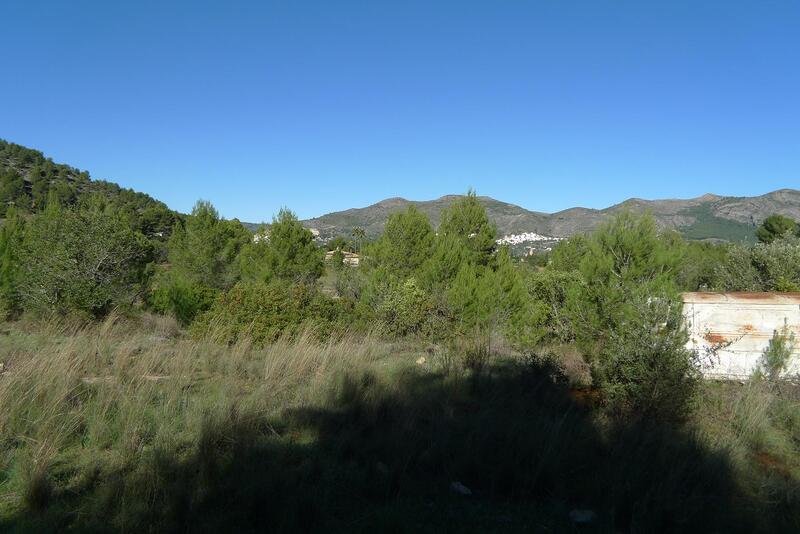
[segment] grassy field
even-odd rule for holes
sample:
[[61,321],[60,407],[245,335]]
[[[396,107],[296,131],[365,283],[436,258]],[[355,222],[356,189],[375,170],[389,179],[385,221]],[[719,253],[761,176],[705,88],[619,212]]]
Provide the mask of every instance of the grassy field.
[[[367,336],[318,345],[310,336],[257,349],[245,342],[229,347],[190,340],[168,319],[146,316],[135,320],[112,317],[100,326],[78,327],[67,324],[5,324],[0,331],[0,445],[0,531],[37,532],[67,529],[79,532],[218,532],[222,531],[449,532],[526,531],[561,532],[787,532],[800,530],[800,405],[796,389],[758,384],[705,384],[692,420],[682,424],[608,420],[594,405],[593,395],[574,389],[558,364],[512,354],[495,354],[479,373],[464,371],[459,354],[410,341],[392,344]],[[576,510],[586,510],[591,519],[585,526],[574,521]]]

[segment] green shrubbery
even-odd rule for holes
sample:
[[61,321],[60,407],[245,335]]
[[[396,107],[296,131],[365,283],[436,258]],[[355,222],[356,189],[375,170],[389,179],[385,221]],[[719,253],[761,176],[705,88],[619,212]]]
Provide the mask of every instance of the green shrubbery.
[[613,412],[645,418],[670,419],[685,419],[689,414],[700,376],[697,355],[686,347],[688,336],[679,304],[665,296],[656,295],[646,298],[639,296],[631,303],[632,313],[611,332],[593,367],[596,382]]
[[393,285],[387,289],[382,301],[378,306],[376,312],[377,318],[384,326],[385,333],[396,337],[412,335],[432,336],[436,333],[438,316],[436,305],[430,294],[420,287],[416,280],[412,277],[401,283]]
[[[132,524],[169,531],[204,522],[229,528],[226,504],[240,512],[239,496],[248,495],[248,507],[261,510],[265,480],[275,507],[258,526],[328,526],[333,518],[350,531],[352,509],[415,505],[407,496],[430,495],[460,479],[480,495],[515,503],[546,502],[549,510],[587,499],[603,514],[603,527],[627,530],[738,525],[740,481],[758,500],[753,509],[784,511],[778,526],[794,521],[793,479],[764,474],[750,456],[776,450],[781,474],[796,468],[797,404],[767,383],[751,381],[747,395],[713,409],[724,421],[700,425],[708,433],[730,432],[716,444],[707,435],[683,430],[698,419],[697,394],[714,401],[712,388],[700,387],[696,355],[687,349],[679,291],[703,289],[789,290],[798,285],[799,243],[784,231],[757,247],[691,244],[657,228],[652,217],[623,213],[593,233],[564,240],[545,261],[524,265],[495,243],[495,230],[473,192],[451,205],[436,233],[425,215],[413,209],[390,216],[384,235],[365,248],[359,269],[334,264],[322,282],[322,250],[294,215],[285,209],[255,238],[237,221],[224,220],[204,201],[178,222],[167,241],[146,236],[166,221],[133,202],[120,211],[101,197],[80,197],[67,209],[54,191],[46,209],[22,215],[9,208],[0,231],[0,307],[8,318],[28,312],[100,318],[116,307],[148,306],[158,313],[174,316],[194,339],[186,339],[172,319],[145,314],[147,335],[106,342],[118,315],[76,334],[54,328],[37,340],[0,335],[12,357],[10,374],[0,367],[0,394],[8,413],[0,422],[0,436],[14,453],[0,462],[0,511],[12,494],[21,521],[68,517],[74,526],[128,528]],[[774,381],[783,375],[794,340],[785,329],[777,333],[764,356],[761,374]],[[572,354],[587,390],[569,390],[563,354]],[[728,450],[746,475],[729,482]],[[340,339],[348,332],[369,330],[387,338]],[[6,180],[4,194],[20,195],[17,178]],[[376,344],[381,343],[382,360],[366,372]],[[709,502],[721,510],[707,521]],[[253,528],[249,516],[234,525]],[[485,462],[500,449],[503,459]],[[365,235],[354,233],[359,251]]]
[[563,339],[573,336],[591,365],[595,384],[601,391],[612,413],[662,418],[681,418],[687,415],[698,376],[693,354],[685,348],[687,337],[683,321],[677,283],[685,252],[684,244],[673,234],[658,233],[653,216],[623,213],[588,236],[565,242],[554,251],[555,268],[562,272],[560,278],[549,275],[554,285],[549,290],[532,285],[549,300],[549,318],[553,334]]
[[148,303],[153,310],[159,313],[173,315],[183,327],[188,325],[201,313],[210,309],[218,294],[219,290],[184,280],[178,276],[170,273],[165,273],[154,282]]
[[191,331],[194,336],[200,338],[209,337],[215,341],[230,344],[247,339],[259,345],[275,341],[281,338],[293,338],[307,330],[320,339],[343,333],[354,325],[355,313],[352,301],[327,297],[308,285],[274,281],[270,282],[240,283],[220,295],[208,311],[199,316],[192,325]]
[[795,346],[796,339],[794,334],[789,328],[789,326],[785,319],[784,325],[773,333],[773,336],[764,351],[757,372],[757,378],[765,378],[774,383],[781,379],[788,369]]
[[18,254],[19,267],[17,290],[20,306],[27,311],[46,314],[53,313],[62,314],[75,313],[98,318],[116,306],[131,306],[143,293],[146,281],[146,265],[153,259],[154,247],[143,235],[130,229],[114,213],[103,210],[102,205],[92,209],[78,210],[58,207],[57,203],[52,203],[48,209],[27,222]]

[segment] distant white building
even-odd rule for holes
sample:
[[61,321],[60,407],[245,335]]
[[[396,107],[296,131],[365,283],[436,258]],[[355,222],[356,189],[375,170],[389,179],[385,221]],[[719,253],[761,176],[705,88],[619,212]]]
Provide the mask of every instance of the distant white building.
[[514,245],[535,242],[557,242],[563,239],[558,237],[546,236],[532,232],[525,232],[523,233],[506,235],[496,241],[500,245]]
[[[343,258],[341,263],[352,267],[356,267],[360,265],[360,256],[355,253],[344,251],[342,251]],[[325,261],[331,261],[336,251],[327,251],[325,255]]]

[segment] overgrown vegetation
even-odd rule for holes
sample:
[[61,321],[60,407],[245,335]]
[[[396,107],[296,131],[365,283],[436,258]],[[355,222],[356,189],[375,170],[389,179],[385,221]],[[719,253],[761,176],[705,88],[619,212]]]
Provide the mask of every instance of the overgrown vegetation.
[[[605,531],[789,531],[800,528],[798,493],[800,426],[797,387],[784,382],[793,340],[788,329],[778,332],[764,355],[761,376],[743,386],[702,383],[696,354],[688,350],[679,292],[701,290],[796,291],[800,286],[800,244],[789,221],[769,218],[758,232],[761,244],[688,243],[677,233],[660,231],[652,216],[623,212],[598,230],[563,241],[548,256],[521,263],[496,242],[496,230],[473,191],[452,204],[436,227],[414,207],[389,216],[383,235],[370,243],[361,229],[328,247],[334,253],[328,262],[313,236],[287,208],[254,235],[201,200],[188,216],[178,216],[144,197],[101,186],[73,169],[49,163],[38,153],[3,143],[3,221],[0,230],[0,308],[6,321],[0,334],[0,434],[0,530],[37,531],[67,528],[78,531],[539,530],[563,531],[575,527],[569,511],[590,509],[589,528]],[[360,252],[360,267],[342,264],[344,250]]]
[[[477,374],[438,365],[439,354],[419,365],[419,353],[367,336],[321,344],[304,335],[257,348],[245,338],[229,346],[186,339],[169,319],[144,316],[133,322],[112,315],[102,324],[78,328],[65,324],[19,324],[0,340],[7,372],[0,379],[0,439],[6,452],[0,461],[0,530],[36,532],[70,528],[80,531],[259,531],[439,531],[443,530],[570,531],[570,510],[587,508],[597,515],[591,530],[634,532],[707,531],[744,532],[790,531],[798,525],[797,480],[800,470],[795,446],[800,430],[795,392],[781,394],[753,385],[701,386],[702,408],[682,425],[609,419],[585,404],[547,363],[494,354]],[[466,497],[450,489],[456,481],[472,493]]]

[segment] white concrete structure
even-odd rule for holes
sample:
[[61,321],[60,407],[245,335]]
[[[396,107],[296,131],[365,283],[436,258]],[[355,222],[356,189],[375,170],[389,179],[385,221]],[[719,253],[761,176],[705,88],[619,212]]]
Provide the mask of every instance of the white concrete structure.
[[[689,348],[712,358],[704,358],[704,373],[707,377],[736,379],[749,377],[756,369],[760,359],[775,331],[780,331],[786,324],[796,338],[793,358],[787,374],[794,375],[800,374],[800,293],[683,293],[684,311],[690,335]],[[711,349],[716,349],[714,354],[710,354]]]

